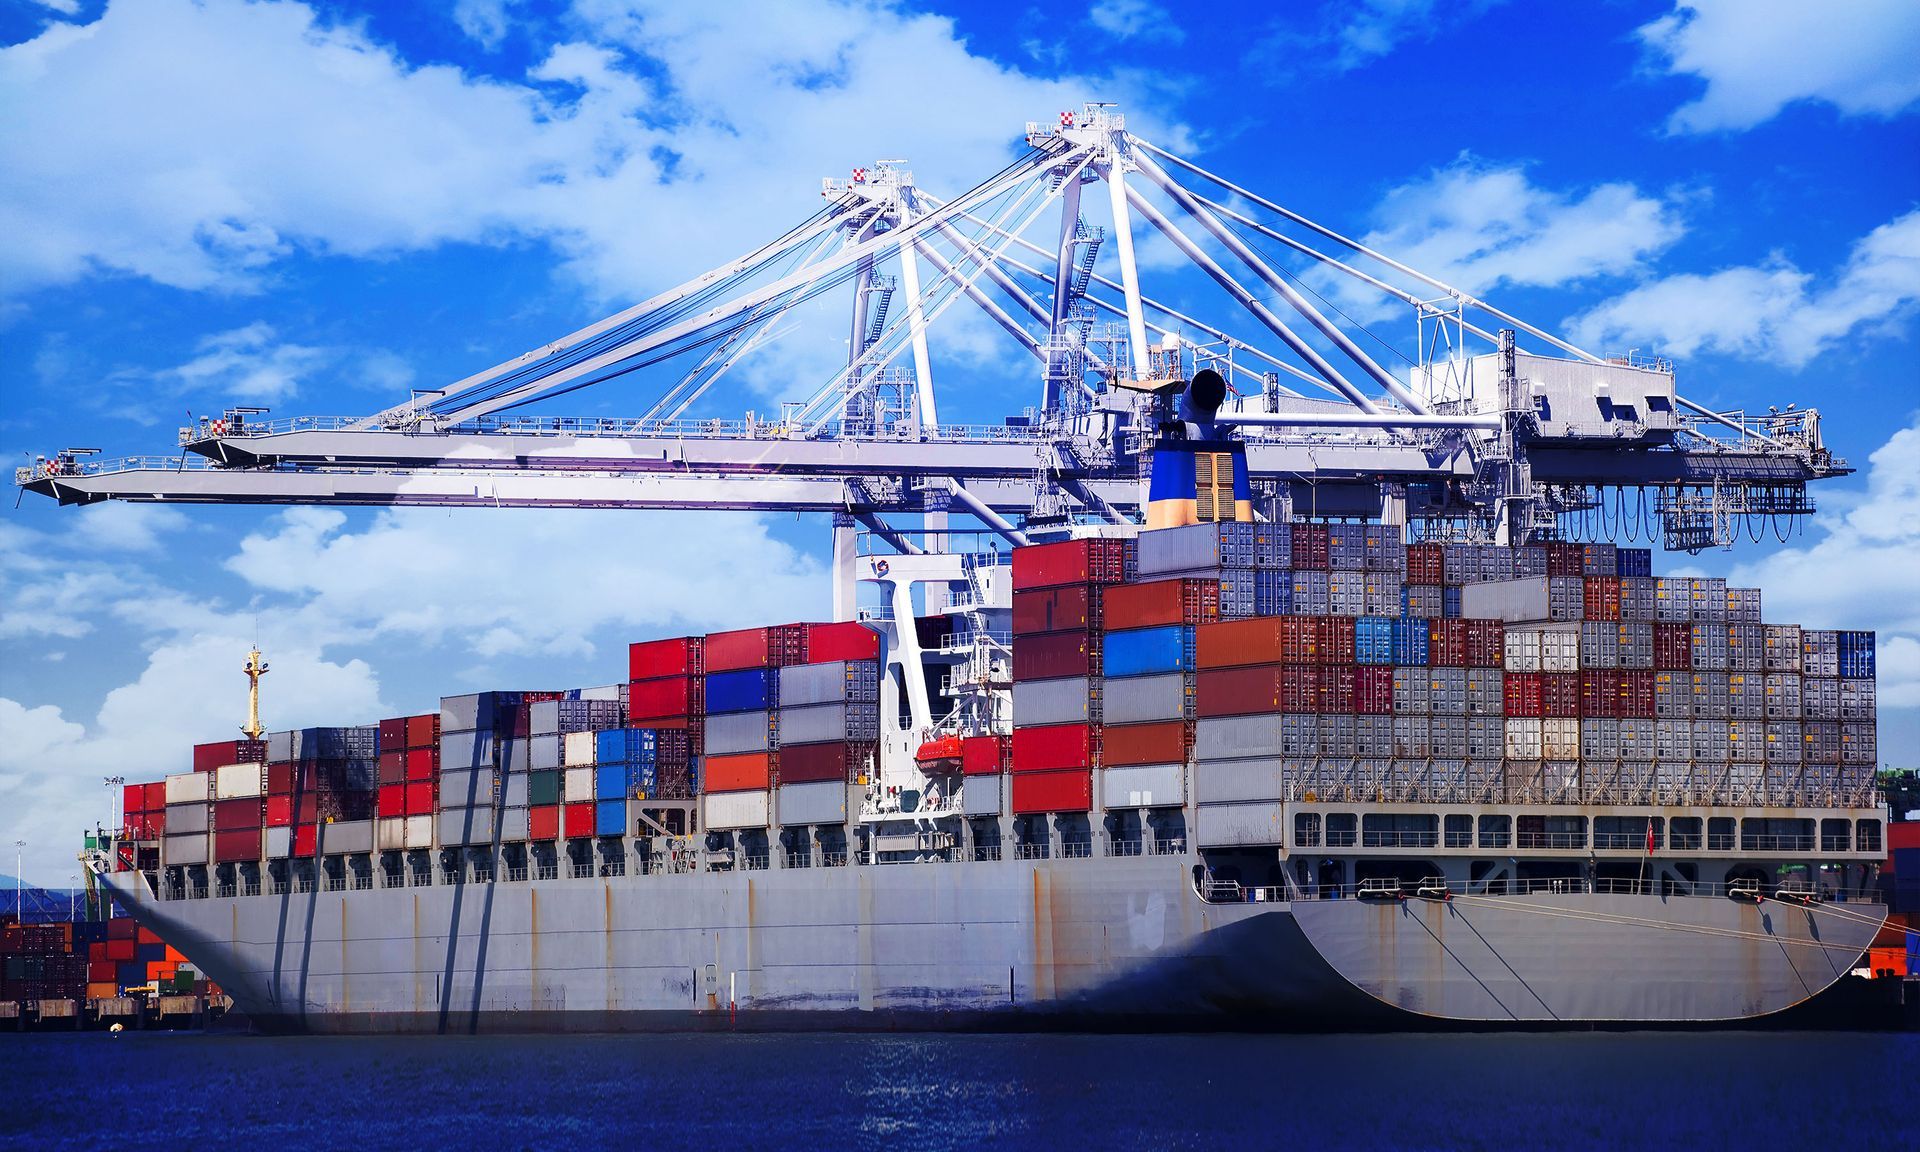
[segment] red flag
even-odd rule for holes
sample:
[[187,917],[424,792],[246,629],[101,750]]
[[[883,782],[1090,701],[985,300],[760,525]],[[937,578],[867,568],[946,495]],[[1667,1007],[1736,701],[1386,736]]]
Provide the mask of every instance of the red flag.
[[1653,825],[1650,818],[1647,823],[1647,828],[1646,851],[1649,856],[1655,851],[1655,834]]

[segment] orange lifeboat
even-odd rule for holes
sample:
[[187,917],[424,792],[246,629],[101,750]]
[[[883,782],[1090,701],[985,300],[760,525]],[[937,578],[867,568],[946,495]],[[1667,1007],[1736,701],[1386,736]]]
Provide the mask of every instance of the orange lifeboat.
[[956,735],[948,735],[924,742],[916,752],[916,762],[922,771],[930,774],[951,772],[959,770],[962,754],[962,739]]

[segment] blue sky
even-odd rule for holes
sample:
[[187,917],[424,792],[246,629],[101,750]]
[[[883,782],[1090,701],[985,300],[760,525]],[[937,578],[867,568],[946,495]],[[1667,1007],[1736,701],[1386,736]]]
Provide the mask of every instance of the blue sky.
[[[1095,98],[1123,101],[1132,127],[1219,172],[1600,351],[1659,350],[1675,356],[1683,393],[1718,405],[1817,404],[1830,445],[1861,471],[1818,492],[1825,514],[1791,545],[1663,560],[1764,584],[1772,617],[1882,631],[1883,756],[1905,763],[1920,728],[1920,346],[1920,9],[1904,2],[1531,5],[1420,0],[1185,8],[1128,0],[1076,5],[528,3],[462,0],[449,6],[55,0],[0,10],[0,444],[14,461],[80,443],[114,454],[166,453],[185,414],[262,401],[278,415],[365,413],[508,357],[744,251],[815,210],[819,178],[883,157],[908,157],[923,186],[955,193],[1008,160],[1024,123]],[[606,683],[623,676],[625,641],[650,634],[825,613],[821,523],[792,517],[56,507],[31,497],[0,515],[0,796],[0,841],[27,838],[29,879],[65,876],[77,828],[105,812],[101,776],[176,771],[190,741],[223,737],[242,718],[241,660],[256,635],[270,652],[269,723],[367,722],[473,686]],[[935,357],[945,410],[986,419],[1031,401],[1031,368],[964,327]],[[711,397],[711,415],[770,409],[813,361],[804,348]],[[1154,289],[1215,316],[1219,303],[1144,244]],[[645,394],[609,386],[560,401],[555,414],[636,413]]]

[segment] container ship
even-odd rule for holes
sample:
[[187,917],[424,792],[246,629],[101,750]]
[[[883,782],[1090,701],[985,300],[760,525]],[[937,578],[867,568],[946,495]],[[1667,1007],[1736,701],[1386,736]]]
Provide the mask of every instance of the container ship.
[[1653,573],[1650,552],[1600,543],[1410,544],[1395,525],[1225,521],[963,554],[872,556],[860,576],[886,594],[858,620],[784,625],[633,643],[624,681],[594,688],[461,694],[425,714],[195,746],[190,768],[126,790],[124,830],[92,863],[115,898],[270,1030],[408,1031],[1067,1026],[1261,1027],[1674,1025],[1759,1018],[1810,999],[1860,964],[1905,889],[1886,882],[1885,810],[1875,789],[1874,636],[1764,621],[1760,591]]

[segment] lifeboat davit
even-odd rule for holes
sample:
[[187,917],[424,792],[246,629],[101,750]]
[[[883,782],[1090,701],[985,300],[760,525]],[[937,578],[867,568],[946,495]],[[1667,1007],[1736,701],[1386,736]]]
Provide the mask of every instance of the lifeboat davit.
[[922,771],[930,774],[951,772],[959,767],[962,754],[962,739],[956,735],[948,735],[924,742],[916,752],[916,763]]

